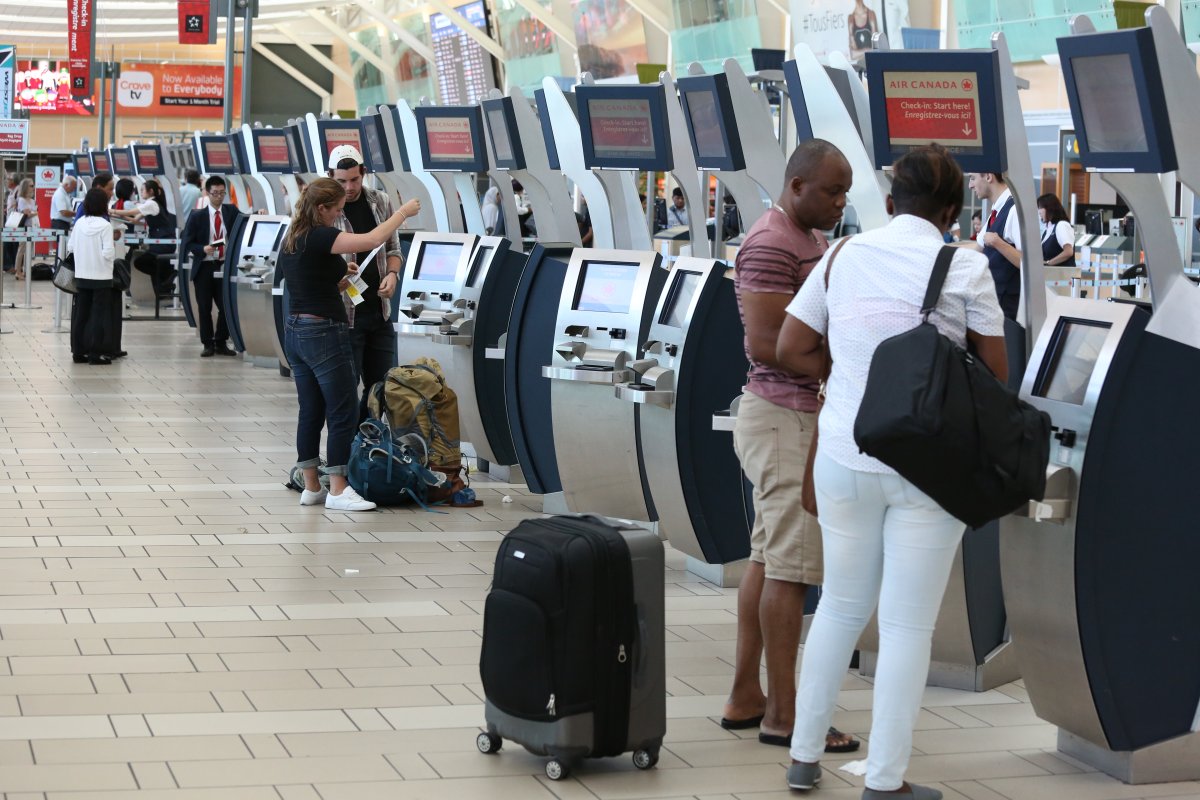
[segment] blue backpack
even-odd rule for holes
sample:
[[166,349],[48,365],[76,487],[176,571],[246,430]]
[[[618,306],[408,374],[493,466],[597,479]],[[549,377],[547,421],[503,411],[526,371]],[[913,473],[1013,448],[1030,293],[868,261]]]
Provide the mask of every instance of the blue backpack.
[[427,509],[430,489],[444,483],[446,477],[425,467],[425,445],[419,436],[408,435],[395,438],[385,422],[374,418],[370,418],[361,424],[353,442],[347,469],[347,481],[363,498],[381,505],[395,505],[413,502]]

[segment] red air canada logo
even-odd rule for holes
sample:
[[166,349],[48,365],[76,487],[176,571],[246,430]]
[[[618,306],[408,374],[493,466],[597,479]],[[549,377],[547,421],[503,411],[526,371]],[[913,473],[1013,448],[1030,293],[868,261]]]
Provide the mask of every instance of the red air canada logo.
[[53,181],[57,175],[53,169],[44,169],[41,174],[43,181]]
[[961,82],[961,87],[964,92],[970,92],[973,90],[974,86],[973,82],[969,79],[966,79]]

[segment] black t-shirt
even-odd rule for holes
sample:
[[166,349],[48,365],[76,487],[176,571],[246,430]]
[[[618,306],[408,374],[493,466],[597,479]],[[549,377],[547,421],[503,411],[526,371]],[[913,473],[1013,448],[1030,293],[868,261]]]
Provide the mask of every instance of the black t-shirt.
[[341,231],[333,227],[316,227],[297,243],[297,252],[282,252],[278,265],[283,271],[286,280],[291,313],[307,313],[343,322],[349,322],[337,284],[348,273],[345,258],[331,253],[332,245]]
[[[359,274],[370,288],[363,294],[363,303],[356,308],[356,316],[364,312],[381,311],[380,301],[377,292],[381,279],[378,269],[364,262],[371,251],[356,253],[355,260],[359,267]],[[356,201],[345,203],[344,213],[353,231],[360,234],[370,232],[378,226],[364,191]]]

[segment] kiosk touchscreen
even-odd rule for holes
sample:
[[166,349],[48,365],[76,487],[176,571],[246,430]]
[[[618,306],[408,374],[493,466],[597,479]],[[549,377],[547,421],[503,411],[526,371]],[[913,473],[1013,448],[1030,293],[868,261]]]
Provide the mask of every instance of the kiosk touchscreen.
[[94,176],[91,158],[88,153],[77,153],[72,154],[71,158],[77,178],[89,178]]
[[524,152],[522,147],[512,97],[502,97],[482,101],[483,113],[496,164],[500,168],[507,170],[524,170],[526,166]]
[[137,175],[141,177],[152,177],[165,175],[164,159],[161,145],[134,144],[132,148]]
[[476,188],[476,176],[489,170],[482,114],[480,106],[449,106],[443,107],[419,106],[413,110],[417,126],[417,133],[423,167],[440,187],[447,218],[453,221],[465,219],[466,232],[478,235],[485,233],[479,195]]
[[1200,432],[1190,399],[1200,387],[1200,339],[1194,322],[1200,309],[1194,287],[1187,283],[1162,187],[1162,172],[1178,169],[1178,179],[1190,188],[1200,182],[1195,156],[1179,144],[1196,130],[1200,88],[1192,57],[1164,9],[1154,7],[1145,28],[1097,33],[1085,17],[1072,22],[1076,34],[1057,43],[1082,160],[1117,191],[1137,217],[1154,307],[1053,296],[1021,387],[1021,397],[1051,415],[1054,430],[1045,499],[1002,521],[1002,572],[1017,655],[1033,707],[1040,718],[1059,726],[1058,749],[1129,783],[1195,780],[1200,777],[1200,736],[1196,725],[1200,695],[1200,544],[1196,534],[1192,483]]
[[465,302],[459,302],[458,294],[465,282],[469,269],[471,256],[479,239],[473,234],[418,232],[413,238],[403,270],[399,320],[393,324],[397,335],[397,356],[401,364],[413,363],[416,358],[429,354],[429,337],[464,317]]
[[271,213],[282,214],[291,209],[289,197],[298,197],[299,191],[295,178],[296,154],[285,129],[261,128],[243,128],[249,133],[254,176],[266,193],[266,208]]
[[131,148],[127,147],[109,147],[108,154],[112,173],[119,177],[130,177],[136,174]]
[[654,363],[643,358],[655,307],[667,276],[659,255],[653,252],[579,249],[572,254],[559,301],[551,359],[541,372],[551,382],[552,422],[559,475],[567,507],[570,511],[649,521],[657,519],[650,494],[644,455],[638,445],[641,407],[617,397],[614,386],[638,381]]
[[274,289],[277,283],[275,272],[283,239],[289,220],[285,216],[241,215],[237,226],[231,232],[232,242],[225,266],[224,296],[226,317],[235,349],[244,352],[248,360],[259,366],[287,365],[281,334],[284,320],[276,317]]
[[741,329],[731,271],[723,262],[687,257],[677,259],[654,311],[644,344],[646,360],[653,363],[634,382],[618,384],[615,396],[640,408],[640,452],[644,454],[647,480],[662,534],[677,549],[707,564],[727,564],[749,556],[750,532],[743,502],[743,478],[731,437],[725,432],[713,430],[712,416],[728,408],[742,390],[748,365],[740,336],[732,335]]
[[[507,331],[509,314],[525,260],[521,254],[512,250],[506,237],[481,237],[470,254],[465,272],[458,272],[459,260],[452,260],[448,249],[439,254],[443,244],[423,239],[423,248],[414,256],[425,260],[424,264],[413,270],[418,280],[444,276],[454,266],[453,305],[463,316],[443,324],[430,336],[427,353],[435,357],[443,367],[447,383],[454,386],[458,395],[462,439],[470,443],[483,470],[486,463],[507,466],[516,465],[517,459],[505,410],[503,361],[488,357],[487,350],[496,346]],[[434,271],[430,258],[442,258],[440,274]]]
[[89,154],[91,161],[93,174],[107,173],[111,174],[112,170],[107,151],[103,150],[92,150]]
[[575,90],[586,166],[590,169],[604,169],[667,172],[672,169],[672,155],[667,129],[665,97],[661,83],[644,85],[579,85]]
[[327,166],[329,157],[333,149],[341,145],[351,145],[365,155],[362,133],[362,123],[358,120],[322,119],[317,121],[317,132],[320,157],[318,165],[319,171],[323,174]]
[[723,72],[711,75],[680,77],[676,81],[697,166],[705,170],[735,171],[745,169],[745,160],[729,89],[728,78]]

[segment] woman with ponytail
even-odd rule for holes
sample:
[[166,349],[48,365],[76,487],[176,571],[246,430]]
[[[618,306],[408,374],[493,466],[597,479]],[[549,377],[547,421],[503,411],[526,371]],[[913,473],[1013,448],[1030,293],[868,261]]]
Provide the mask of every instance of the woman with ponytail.
[[[327,509],[346,511],[369,511],[376,505],[363,499],[346,482],[346,467],[358,418],[359,404],[348,320],[341,294],[358,268],[348,265],[343,255],[370,251],[386,242],[406,219],[420,212],[419,200],[411,200],[375,229],[363,234],[339,231],[334,225],[345,203],[345,190],[331,178],[319,178],[308,185],[297,201],[283,245],[278,267],[283,270],[289,297],[289,312],[285,328],[285,350],[296,386],[299,403],[297,434],[298,466],[303,470],[305,486],[300,503],[307,506],[323,503]],[[323,427],[327,428],[326,455],[329,490],[323,490],[318,477],[320,435]]]

